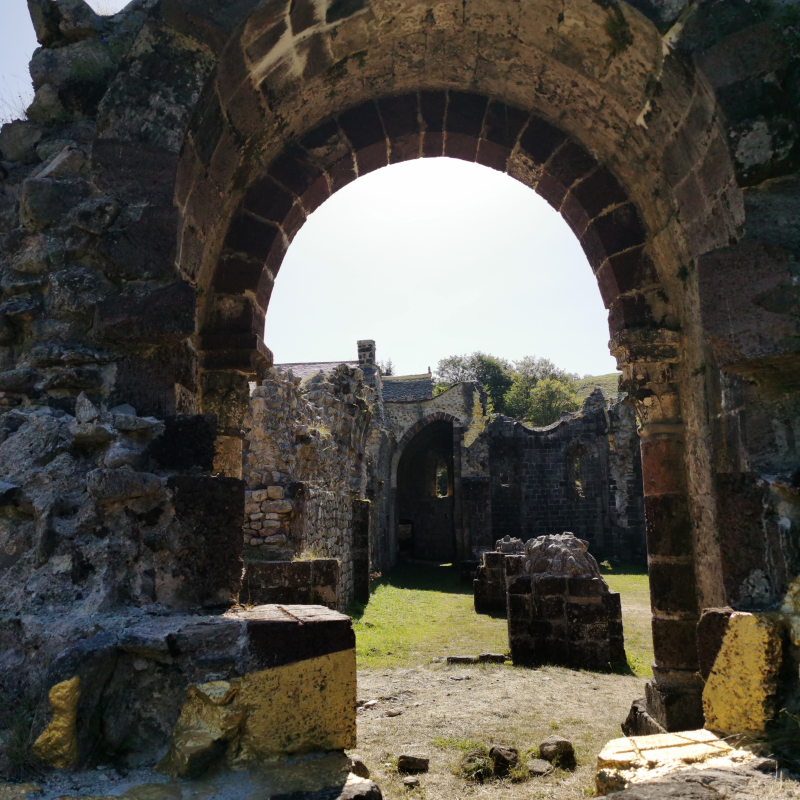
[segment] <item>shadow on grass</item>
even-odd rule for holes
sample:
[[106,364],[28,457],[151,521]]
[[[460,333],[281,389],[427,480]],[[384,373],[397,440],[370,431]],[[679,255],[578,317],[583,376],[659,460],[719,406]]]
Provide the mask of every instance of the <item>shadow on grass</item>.
[[648,575],[647,563],[617,562],[613,563],[605,561],[599,564],[602,575],[607,576],[638,575]]
[[461,582],[459,568],[454,564],[437,564],[430,562],[416,562],[401,560],[391,572],[385,574],[372,585],[371,591],[375,591],[379,586],[386,585],[401,589],[462,594],[473,594],[472,582],[467,583]]
[[[375,593],[382,585],[400,589],[471,595],[473,591],[472,583],[461,583],[459,568],[453,564],[438,564],[431,562],[421,562],[400,560],[396,567],[371,584],[370,594]],[[360,620],[366,609],[366,604],[353,602],[344,611],[355,620]],[[504,613],[488,615],[500,618],[506,618]]]

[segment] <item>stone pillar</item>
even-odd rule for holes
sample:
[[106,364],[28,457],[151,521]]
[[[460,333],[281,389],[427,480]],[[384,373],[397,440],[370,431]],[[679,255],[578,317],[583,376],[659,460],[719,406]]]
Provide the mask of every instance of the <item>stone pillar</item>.
[[370,566],[369,539],[371,502],[367,500],[353,499],[353,543],[352,548],[353,568],[354,600],[361,603],[368,603],[370,594]]
[[655,663],[653,667],[654,677],[646,686],[648,713],[669,732],[703,727],[701,698],[702,683],[697,674],[696,628],[699,614],[695,577],[693,535],[685,458],[684,433],[676,375],[680,343],[679,334],[666,330],[625,330],[612,340],[612,351],[624,373],[624,386],[640,420],[641,451]]
[[237,372],[217,371],[204,371],[201,375],[201,407],[204,413],[216,413],[218,434],[215,444],[214,472],[220,476],[242,478],[243,436],[242,432],[244,417],[249,403],[249,385],[247,376]]

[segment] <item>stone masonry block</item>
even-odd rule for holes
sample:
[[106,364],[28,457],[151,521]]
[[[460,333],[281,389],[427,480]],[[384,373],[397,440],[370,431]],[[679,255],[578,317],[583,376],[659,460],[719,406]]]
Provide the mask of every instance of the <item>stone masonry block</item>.
[[243,545],[241,531],[244,502],[244,482],[234,478],[214,478],[202,476],[174,476],[168,479],[168,487],[173,493],[176,517],[186,528],[186,555],[175,563],[172,578],[182,578],[180,595],[187,604],[208,606],[233,603],[238,599],[242,577],[242,554]]

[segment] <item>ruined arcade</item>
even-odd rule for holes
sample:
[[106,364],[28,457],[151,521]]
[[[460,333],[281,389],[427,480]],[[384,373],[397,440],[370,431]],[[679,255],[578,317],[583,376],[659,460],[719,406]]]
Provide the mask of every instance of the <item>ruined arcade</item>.
[[[800,26],[793,3],[737,0],[469,0],[435,3],[394,0],[136,0],[114,17],[97,17],[82,0],[27,0],[40,44],[30,65],[36,96],[27,118],[0,129],[0,683],[4,697],[41,699],[35,724],[39,755],[55,768],[90,764],[99,744],[135,765],[162,763],[173,775],[199,768],[179,745],[199,730],[194,707],[214,710],[201,750],[233,765],[277,753],[351,748],[355,740],[355,642],[348,618],[334,609],[369,596],[369,571],[391,565],[400,551],[402,526],[417,513],[411,490],[403,494],[404,469],[422,435],[447,466],[450,484],[436,513],[450,514],[452,556],[464,561],[495,544],[498,519],[480,516],[482,491],[494,502],[512,482],[477,466],[484,443],[530,465],[538,442],[557,443],[559,432],[527,431],[484,413],[479,385],[462,384],[437,398],[391,399],[370,354],[304,382],[274,366],[263,332],[273,285],[292,238],[312,212],[338,189],[379,167],[421,157],[454,157],[504,171],[544,197],[565,218],[587,255],[609,316],[610,348],[622,372],[625,410],[637,422],[641,483],[656,665],[637,719],[643,732],[712,728],[726,734],[763,731],[783,706],[797,711],[800,575],[800,336],[797,297]],[[632,514],[594,532],[605,548],[634,547],[642,519]],[[270,562],[290,560],[303,549],[337,566],[326,572],[275,577]],[[520,503],[528,521],[502,532],[525,539],[554,533]],[[301,686],[303,712],[263,697]],[[417,545],[438,559],[445,551],[418,524]],[[295,579],[298,605],[266,606]],[[325,681],[336,687],[328,703],[317,696]],[[136,701],[154,692],[163,698],[158,706]],[[590,426],[591,402],[577,424]]]

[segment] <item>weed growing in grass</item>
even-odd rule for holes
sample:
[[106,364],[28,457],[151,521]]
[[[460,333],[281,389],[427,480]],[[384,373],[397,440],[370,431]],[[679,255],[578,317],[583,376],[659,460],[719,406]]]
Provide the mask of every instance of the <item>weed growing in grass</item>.
[[485,749],[483,743],[477,740],[461,738],[437,736],[431,740],[431,744],[436,747],[442,749],[452,748],[460,750],[465,753],[472,750]]
[[494,774],[493,763],[486,747],[481,745],[481,746],[467,753],[462,760],[458,768],[457,773],[459,776],[468,781],[482,783],[492,778]]

